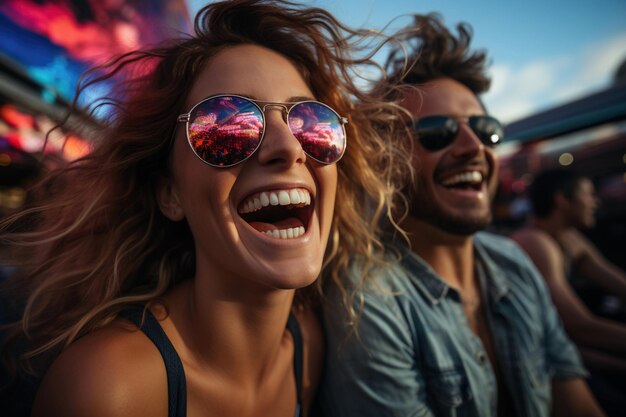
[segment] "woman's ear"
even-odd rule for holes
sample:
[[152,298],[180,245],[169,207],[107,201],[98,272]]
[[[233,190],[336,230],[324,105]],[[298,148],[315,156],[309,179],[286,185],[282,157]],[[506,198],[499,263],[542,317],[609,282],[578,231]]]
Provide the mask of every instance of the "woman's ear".
[[180,221],[184,219],[185,215],[175,185],[170,177],[161,176],[157,182],[156,192],[156,196],[159,207],[164,216],[173,221]]

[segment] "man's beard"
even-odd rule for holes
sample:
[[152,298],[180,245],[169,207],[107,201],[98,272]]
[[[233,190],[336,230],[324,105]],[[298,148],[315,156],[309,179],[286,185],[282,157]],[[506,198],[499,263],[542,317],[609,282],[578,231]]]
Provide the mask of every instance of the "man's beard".
[[[410,199],[410,207],[409,212],[410,216],[425,222],[439,229],[452,234],[464,236],[469,236],[481,230],[483,230],[492,222],[492,214],[490,210],[485,216],[471,218],[466,216],[458,216],[447,212],[437,205],[433,204],[434,199],[430,196],[425,196],[425,194],[414,190]],[[418,187],[423,190],[425,187]]]

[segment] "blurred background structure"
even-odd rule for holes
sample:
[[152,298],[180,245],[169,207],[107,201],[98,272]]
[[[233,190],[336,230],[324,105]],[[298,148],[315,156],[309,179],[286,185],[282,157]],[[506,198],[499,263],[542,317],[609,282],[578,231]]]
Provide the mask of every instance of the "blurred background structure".
[[[608,259],[622,269],[626,269],[626,177],[626,59],[615,72],[612,84],[607,88],[509,123],[505,127],[506,144],[502,147],[499,191],[496,197],[494,229],[505,234],[522,225],[530,213],[527,191],[535,176],[540,170],[570,167],[592,179],[601,204],[596,214],[596,224],[593,229],[582,231]],[[587,287],[584,294],[580,294],[590,310],[599,315],[623,321],[626,320],[626,307],[601,289]]]
[[[141,47],[152,45],[183,32],[188,33],[191,29],[190,13],[184,0],[0,0],[0,216],[19,208],[25,203],[27,186],[45,171],[85,155],[90,149],[93,131],[97,129],[97,120],[90,120],[78,111],[71,115],[65,128],[55,130],[47,136],[48,132],[63,119],[75,95],[76,87],[82,73],[92,66],[103,63],[112,57]],[[79,105],[83,107],[105,93],[107,86],[102,86],[98,89],[91,89]]]
[[539,170],[561,167],[571,167],[593,179],[598,196],[602,203],[597,215],[598,222],[594,230],[589,232],[591,238],[606,255],[617,264],[626,269],[626,172],[626,59],[615,72],[613,82],[608,88],[528,116],[507,124],[505,131],[507,145],[501,151],[500,191],[497,203],[497,216],[503,228],[519,226],[529,211],[525,201],[527,187]]

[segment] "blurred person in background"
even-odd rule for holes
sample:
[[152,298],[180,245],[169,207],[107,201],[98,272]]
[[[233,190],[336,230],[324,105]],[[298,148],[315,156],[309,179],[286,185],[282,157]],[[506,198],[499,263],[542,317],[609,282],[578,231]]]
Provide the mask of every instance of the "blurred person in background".
[[[372,126],[399,119],[400,108],[363,94],[350,78],[352,64],[374,64],[368,56],[352,59],[353,41],[370,40],[368,31],[351,31],[323,10],[284,1],[235,0],[212,3],[201,10],[195,20],[195,34],[155,49],[128,53],[102,67],[89,84],[115,79],[124,95],[111,98],[112,110],[94,152],[47,176],[40,188],[45,191],[29,208],[3,222],[2,240],[20,255],[17,272],[1,296],[20,314],[18,319],[2,326],[4,362],[11,372],[44,375],[32,410],[32,416],[307,416],[320,379],[323,351],[322,332],[313,310],[319,294],[318,276],[325,261],[331,276],[337,276],[351,255],[371,259],[378,244],[374,230],[394,194],[390,177],[403,163],[393,158],[392,139]],[[5,416],[17,398],[7,390],[0,412]],[[24,220],[25,231],[10,233],[10,226]],[[360,204],[364,194],[374,205]]]
[[626,407],[626,326],[621,322],[604,318],[592,312],[578,296],[572,285],[575,280],[596,284],[622,301],[626,302],[626,273],[606,259],[590,241],[580,231],[595,226],[595,213],[599,203],[592,181],[587,177],[569,169],[555,169],[540,172],[532,182],[529,192],[533,215],[527,226],[513,233],[511,237],[525,250],[543,276],[568,335],[577,344],[583,358],[591,373],[591,385],[598,398],[609,413],[621,414]]
[[406,180],[403,196],[408,202],[409,213],[399,226],[407,232],[409,242],[397,236],[388,240],[388,265],[373,268],[372,278],[363,283],[359,258],[347,279],[349,292],[330,291],[329,302],[324,304],[328,357],[321,398],[326,415],[334,417],[437,416],[603,416],[584,380],[586,373],[575,347],[566,336],[541,276],[519,247],[510,239],[481,231],[492,221],[491,203],[498,179],[498,160],[494,147],[501,139],[502,128],[498,121],[488,115],[478,95],[488,90],[485,53],[470,51],[471,27],[459,24],[457,37],[449,31],[437,15],[417,16],[414,25],[401,35],[412,48],[411,68],[404,71],[404,50],[393,51],[388,61],[391,88],[384,81],[378,86],[392,97],[400,96],[411,117],[413,152],[409,158],[415,166],[415,178]]

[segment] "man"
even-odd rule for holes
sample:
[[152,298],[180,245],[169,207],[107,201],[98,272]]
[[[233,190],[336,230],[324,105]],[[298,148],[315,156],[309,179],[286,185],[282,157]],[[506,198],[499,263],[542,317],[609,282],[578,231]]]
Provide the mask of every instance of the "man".
[[413,45],[417,44],[415,65],[398,83],[419,85],[400,89],[405,107],[414,118],[415,138],[413,157],[416,178],[415,185],[406,187],[410,213],[401,226],[408,233],[409,246],[399,237],[388,242],[389,250],[400,254],[398,260],[375,270],[374,279],[359,285],[362,268],[355,264],[350,280],[355,283],[351,307],[357,311],[355,320],[341,304],[343,294],[331,293],[324,309],[328,347],[326,380],[322,387],[322,402],[326,415],[350,417],[419,416],[531,416],[603,416],[583,379],[586,374],[576,351],[564,333],[539,274],[520,249],[508,239],[481,232],[492,220],[490,202],[497,184],[498,161],[492,146],[500,140],[501,128],[497,120],[487,117],[478,95],[486,90],[490,82],[484,74],[485,54],[469,52],[470,29],[460,24],[458,38],[449,33],[436,15],[416,16]]
[[[542,171],[535,178],[530,189],[530,198],[533,209],[533,216],[527,226],[515,232],[512,236],[528,254],[542,275],[550,291],[552,298],[568,334],[577,345],[586,364],[591,369],[593,390],[607,411],[615,409],[615,415],[623,413],[625,402],[623,397],[626,373],[626,325],[620,322],[602,318],[592,313],[578,297],[572,286],[574,279],[595,284],[626,301],[626,274],[605,258],[579,230],[593,227],[595,223],[595,214],[598,204],[592,180],[568,169]],[[610,395],[612,389],[621,393]]]

